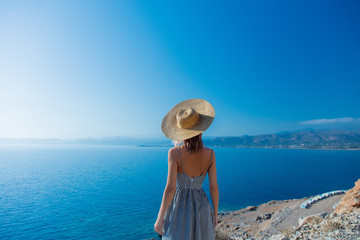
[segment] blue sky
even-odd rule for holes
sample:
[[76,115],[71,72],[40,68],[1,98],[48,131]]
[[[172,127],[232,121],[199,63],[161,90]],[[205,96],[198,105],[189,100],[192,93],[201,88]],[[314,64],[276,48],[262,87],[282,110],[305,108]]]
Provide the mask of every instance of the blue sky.
[[360,127],[360,65],[360,3],[356,1],[130,1],[0,1],[0,137],[33,138],[71,138],[117,136],[146,137],[163,137],[160,127],[163,116],[177,103],[190,98],[205,98],[216,108],[216,118],[205,136],[226,136],[249,135],[301,129],[309,127],[321,128]]

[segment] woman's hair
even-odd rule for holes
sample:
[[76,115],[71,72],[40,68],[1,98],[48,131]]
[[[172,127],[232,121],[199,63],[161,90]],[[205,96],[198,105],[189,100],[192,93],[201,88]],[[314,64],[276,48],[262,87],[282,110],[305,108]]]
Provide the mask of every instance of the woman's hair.
[[180,146],[182,142],[185,147],[186,151],[190,154],[197,153],[201,151],[202,151],[203,147],[202,137],[202,133],[191,138],[183,140],[184,141],[174,141],[174,146],[178,147],[179,146]]

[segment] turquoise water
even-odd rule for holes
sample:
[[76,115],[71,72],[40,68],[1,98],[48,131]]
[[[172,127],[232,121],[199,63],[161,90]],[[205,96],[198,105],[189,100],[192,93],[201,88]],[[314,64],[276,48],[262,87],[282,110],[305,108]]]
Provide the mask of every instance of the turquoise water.
[[[167,148],[147,148],[100,146],[18,146],[14,147],[0,147],[0,239],[149,239],[158,237],[153,231],[153,225],[160,205],[167,174]],[[218,180],[220,192],[220,210],[232,210],[251,205],[257,205],[272,200],[300,198],[329,191],[352,188],[355,182],[359,177],[360,151],[326,150],[271,149],[215,148],[217,159]],[[209,197],[208,180],[206,179],[203,186]]]

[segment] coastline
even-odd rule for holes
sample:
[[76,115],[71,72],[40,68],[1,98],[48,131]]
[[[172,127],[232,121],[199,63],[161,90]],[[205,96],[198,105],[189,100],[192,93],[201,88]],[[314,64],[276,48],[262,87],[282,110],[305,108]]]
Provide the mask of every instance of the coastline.
[[249,148],[255,149],[259,148],[260,149],[293,149],[310,150],[360,150],[359,148],[307,148],[301,147],[303,148],[287,147],[245,147],[233,146],[235,147],[228,146],[230,147],[222,146],[208,146],[210,147],[227,148]]
[[[291,147],[257,147],[239,146],[216,146],[206,145],[207,147],[220,148],[235,148],[254,149],[292,149],[311,150],[346,150],[359,151],[360,149],[360,148],[309,148],[301,147],[303,148]],[[173,147],[173,145],[135,145],[135,147]]]
[[[324,194],[299,199],[279,200],[274,200],[255,206],[250,206],[234,211],[225,211],[219,212],[217,231],[217,240],[279,240],[302,239],[360,239],[360,209],[356,208],[352,213],[337,215],[339,201],[341,204],[348,194],[352,194],[353,190],[349,190],[345,192],[339,191],[334,191],[324,197],[320,198],[318,196],[324,196]],[[312,201],[311,206],[304,207],[304,203],[310,200]]]
[[274,200],[255,206],[249,206],[245,208],[234,211],[223,212],[219,214],[219,221],[218,228],[227,233],[234,239],[249,238],[261,239],[269,237],[276,234],[280,234],[287,229],[291,228],[292,226],[299,227],[299,218],[307,216],[331,211],[334,204],[340,200],[342,196],[335,196],[320,202],[308,209],[303,209],[300,207],[302,203],[311,198],[312,197],[307,197],[300,199],[278,200]]
[[[143,144],[140,145],[136,144],[77,144],[65,143],[61,144],[55,143],[20,143],[22,144],[14,143],[0,144],[0,148],[6,148],[6,147],[10,148],[23,147],[31,148],[52,147],[60,147],[58,148],[65,147],[104,147],[115,148],[119,147],[150,148],[170,148],[174,145],[163,145],[161,144],[157,145],[147,144],[149,145]],[[261,147],[239,146],[228,146],[206,145],[207,147],[218,148],[232,148],[255,149],[289,149],[294,150],[298,149],[303,150],[341,150],[360,151],[360,148],[317,148],[295,147]]]

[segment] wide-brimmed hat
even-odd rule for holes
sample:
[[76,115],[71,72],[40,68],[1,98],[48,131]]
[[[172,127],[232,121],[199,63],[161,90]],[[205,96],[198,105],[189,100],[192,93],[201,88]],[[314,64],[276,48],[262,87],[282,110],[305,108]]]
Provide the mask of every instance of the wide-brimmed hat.
[[215,111],[213,107],[210,103],[203,99],[190,99],[181,102],[175,105],[166,115],[163,119],[161,126],[162,131],[166,137],[172,140],[176,141],[180,141],[191,138],[205,131],[211,124],[215,116]]

